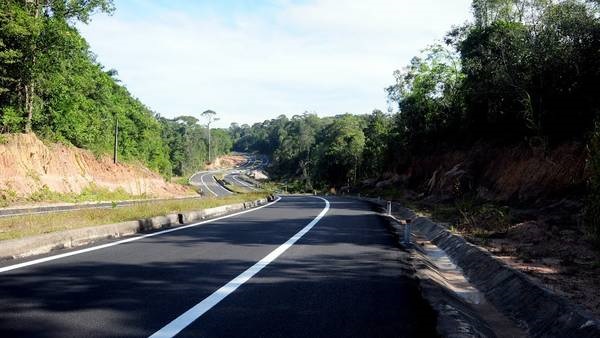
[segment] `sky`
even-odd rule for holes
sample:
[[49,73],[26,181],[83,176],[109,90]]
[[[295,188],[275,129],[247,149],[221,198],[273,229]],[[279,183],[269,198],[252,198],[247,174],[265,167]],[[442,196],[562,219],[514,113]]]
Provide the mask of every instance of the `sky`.
[[285,114],[289,116],[309,111],[324,116],[344,113],[365,114],[375,109],[388,110],[384,88],[394,83],[393,71],[402,68],[427,45],[440,41],[453,25],[460,25],[471,18],[470,0],[196,0],[115,0],[116,11],[112,15],[96,14],[88,25],[78,25],[79,29],[89,43],[99,62],[107,69],[117,69],[119,78],[132,94],[158,114],[171,118],[182,115],[196,116],[208,109],[216,111],[221,120],[215,124],[219,127],[228,127],[232,122],[253,124]]

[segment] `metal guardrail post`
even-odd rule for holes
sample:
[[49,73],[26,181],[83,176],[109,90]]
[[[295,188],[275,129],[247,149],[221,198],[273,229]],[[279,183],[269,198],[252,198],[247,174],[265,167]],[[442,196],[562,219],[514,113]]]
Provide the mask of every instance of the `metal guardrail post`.
[[387,201],[387,215],[390,216],[391,216],[392,212],[392,203],[391,201]]

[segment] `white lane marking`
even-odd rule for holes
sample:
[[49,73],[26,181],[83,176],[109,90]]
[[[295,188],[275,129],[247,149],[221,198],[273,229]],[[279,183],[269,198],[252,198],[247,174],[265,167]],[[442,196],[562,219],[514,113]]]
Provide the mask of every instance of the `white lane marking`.
[[292,246],[318,223],[325,215],[329,211],[330,204],[328,200],[317,196],[309,196],[320,199],[326,202],[325,207],[318,216],[297,233],[254,265],[223,286],[219,289],[161,329],[149,337],[156,338],[173,337],[229,295],[281,255]]
[[204,178],[205,176],[210,174],[212,177],[212,173],[206,173],[201,176],[201,180],[202,184],[206,187],[207,190],[215,196],[219,196],[216,193],[209,188],[207,183],[204,180]]
[[203,184],[209,192],[215,196],[217,196],[217,194],[212,191],[204,181],[204,176],[212,172],[198,172],[196,173],[190,177],[190,182],[194,183],[198,183],[199,182],[195,182],[194,179],[196,176],[200,175],[200,181],[199,185],[202,187]]
[[38,264],[89,252],[107,248],[118,245],[136,241],[142,239],[156,236],[189,228],[217,221],[251,212],[261,209],[274,204],[280,201],[282,197],[278,197],[275,201],[271,202],[259,207],[235,213],[200,222],[152,233],[101,245],[88,248],[65,253],[42,258],[4,267],[0,267],[0,273]]

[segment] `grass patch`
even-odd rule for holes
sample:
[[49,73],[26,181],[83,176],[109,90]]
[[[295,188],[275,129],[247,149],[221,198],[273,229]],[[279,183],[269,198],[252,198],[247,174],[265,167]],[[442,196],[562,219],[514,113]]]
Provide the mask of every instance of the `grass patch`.
[[171,183],[173,183],[186,186],[190,186],[189,179],[189,177],[187,176],[183,176],[179,177],[172,177],[171,179]]
[[147,202],[132,206],[109,209],[92,209],[48,214],[20,216],[0,218],[0,240],[13,239],[53,232],[113,223],[140,219],[187,211],[201,210],[228,204],[239,203],[267,197],[268,193],[255,193],[239,194],[218,198],[208,198],[189,200],[178,200],[158,202]]
[[79,193],[60,193],[51,191],[46,185],[23,200],[26,202],[65,202],[70,203],[89,202],[112,201],[132,200],[141,199],[147,199],[153,197],[146,194],[136,195],[131,194],[120,188],[113,190],[99,187],[93,184],[91,184]]
[[225,185],[225,188],[231,191],[239,194],[243,194],[251,192],[251,189],[235,185],[225,182],[224,187]]
[[0,189],[0,207],[6,207],[15,202],[18,200],[18,196],[16,192],[14,190],[8,189]]

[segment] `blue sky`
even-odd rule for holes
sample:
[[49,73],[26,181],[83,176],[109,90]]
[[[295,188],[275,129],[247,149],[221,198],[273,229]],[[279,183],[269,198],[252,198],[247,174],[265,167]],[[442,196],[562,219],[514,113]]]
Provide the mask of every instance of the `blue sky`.
[[344,113],[368,113],[374,109],[388,110],[384,88],[393,82],[392,71],[403,67],[424,47],[441,39],[452,25],[460,25],[470,18],[470,0],[270,0],[216,0],[212,1],[158,0],[115,0],[116,12],[111,16],[101,14],[94,16],[92,22],[79,28],[102,64],[118,70],[120,78],[132,94],[162,116],[196,115],[209,108],[221,116],[220,126],[225,127],[234,122],[251,124],[283,114],[292,115],[310,111],[323,116]]

